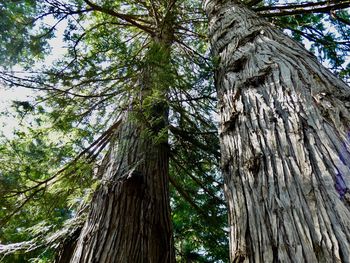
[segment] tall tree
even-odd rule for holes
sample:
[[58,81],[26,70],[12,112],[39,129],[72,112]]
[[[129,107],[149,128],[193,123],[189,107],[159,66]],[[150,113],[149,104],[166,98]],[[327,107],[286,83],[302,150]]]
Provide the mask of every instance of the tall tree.
[[[2,37],[3,48],[2,57],[8,64],[18,63],[27,68],[45,53],[45,40],[53,35],[59,23],[66,21],[64,39],[68,46],[68,54],[51,68],[38,69],[39,73],[26,71],[26,78],[10,71],[2,71],[1,79],[8,85],[12,85],[44,91],[35,103],[17,102],[16,107],[20,114],[32,111],[39,122],[52,125],[51,130],[68,135],[78,130],[77,141],[72,143],[71,153],[58,157],[57,163],[66,164],[69,168],[48,167],[39,162],[38,167],[29,165],[17,176],[9,168],[1,189],[7,209],[0,212],[5,216],[0,223],[9,225],[4,240],[8,243],[17,226],[24,222],[18,229],[25,229],[28,225],[40,232],[33,224],[38,221],[42,225],[65,230],[50,235],[44,231],[39,235],[27,235],[35,239],[0,248],[2,253],[33,249],[44,246],[56,246],[63,239],[59,248],[58,262],[87,261],[169,262],[174,260],[169,215],[168,174],[169,155],[172,159],[172,183],[175,194],[172,204],[175,209],[178,259],[204,258],[203,247],[211,260],[225,258],[224,249],[214,247],[211,243],[223,247],[226,241],[224,227],[216,228],[213,236],[206,230],[199,230],[199,219],[207,225],[222,222],[225,214],[218,187],[206,186],[206,180],[220,185],[215,168],[218,156],[215,127],[210,119],[215,99],[208,81],[208,62],[203,56],[206,44],[201,41],[192,42],[204,28],[202,21],[203,14],[199,9],[200,1],[78,1],[31,1],[1,2],[2,25],[5,29],[16,24],[12,31],[6,30]],[[41,221],[45,216],[46,207],[35,200],[51,203],[46,196],[53,198],[58,194],[62,197],[48,209],[58,209],[66,211],[55,226]],[[96,188],[95,180],[99,184],[90,206],[79,209],[82,197]],[[84,170],[79,167],[85,162],[95,163],[99,166],[97,173],[93,173],[91,165]],[[190,225],[185,225],[177,215],[191,214]],[[26,156],[25,161],[30,163],[30,153],[25,151],[25,144],[16,149]],[[13,145],[30,136],[19,132],[19,138],[10,143]],[[12,168],[18,159],[6,151]],[[41,133],[37,132],[32,140],[48,140]],[[99,156],[107,144],[109,149],[102,161]],[[33,206],[37,207],[28,213],[34,218],[32,224],[27,212]],[[85,212],[90,209],[83,229],[80,224],[85,221]],[[75,215],[75,219],[64,224],[62,221]],[[46,16],[55,21],[47,26]],[[221,204],[220,208],[213,208],[212,202]],[[40,144],[33,143],[35,149],[40,151]],[[44,117],[39,121],[38,110]],[[74,158],[77,148],[82,150]],[[70,204],[64,203],[62,199],[68,199]],[[179,207],[188,210],[179,212]],[[41,151],[45,157],[48,151]],[[216,142],[208,147],[208,142]],[[187,12],[178,12],[182,8]],[[21,37],[17,37],[15,28]],[[99,178],[90,178],[94,174]],[[215,229],[210,225],[206,229]],[[210,206],[207,211],[203,206]]]
[[[119,261],[118,257],[129,261],[167,260],[172,258],[172,249],[160,256],[161,240],[170,245],[166,181],[169,155],[172,190],[171,206],[176,210],[173,214],[177,260],[205,262],[225,261],[224,205],[220,199],[221,183],[216,168],[219,155],[213,115],[215,98],[210,79],[211,64],[206,58],[206,20],[200,7],[201,1],[86,0],[0,1],[0,57],[6,69],[1,71],[0,79],[7,84],[43,91],[35,102],[16,101],[16,110],[23,119],[28,111],[35,114],[28,132],[17,131],[14,139],[2,144],[0,150],[8,163],[1,163],[0,187],[1,242],[27,241],[0,246],[0,253],[9,253],[21,250],[30,251],[43,246],[39,258],[52,260],[52,253],[45,248],[60,245],[57,261]],[[343,68],[344,54],[349,51],[350,31],[341,25],[349,25],[348,13],[339,10],[349,5],[348,0],[280,5],[274,1],[235,1],[214,1],[206,1],[206,9],[209,19],[221,119],[221,150],[226,192],[230,215],[231,261],[281,261],[338,259],[347,262],[348,226],[348,143],[344,132],[347,128],[347,103],[342,103],[348,95],[347,87],[319,65],[311,55],[290,39],[274,29],[274,25],[287,30],[297,40],[311,40],[311,48],[321,59],[325,59],[336,74],[346,78],[350,68]],[[33,72],[32,64],[49,52],[47,39],[52,38],[58,24],[65,23],[64,39],[69,52],[51,68],[45,67]],[[25,76],[7,70],[9,64],[21,64],[26,69]],[[32,256],[25,254],[6,258],[7,262],[27,260]],[[153,227],[160,221],[165,223],[159,237]],[[146,207],[147,202],[153,208],[159,207],[165,219]],[[148,239],[136,244],[140,234]],[[134,215],[123,209],[130,204]],[[129,231],[109,231],[119,227]],[[332,26],[336,33],[332,33],[325,25]],[[128,249],[129,259],[121,256]],[[97,188],[93,200],[89,195]],[[268,22],[258,16],[268,16]]]
[[[208,0],[204,5],[210,21],[209,31],[213,54],[217,62],[215,81],[219,99],[221,159],[225,185],[225,193],[229,208],[230,240],[230,252],[231,262],[350,262],[350,146],[348,134],[350,122],[349,102],[350,88],[326,69],[301,45],[275,28],[271,22],[260,17],[247,6],[237,1]],[[295,6],[270,7],[272,17],[274,11],[298,14],[312,12],[332,11],[325,3],[308,3]],[[339,2],[329,3],[335,7]]]
[[[161,34],[157,36],[149,50],[151,59],[147,61],[143,70],[140,81],[135,88],[140,95],[134,98],[122,119],[113,136],[109,151],[100,169],[102,183],[93,197],[89,214],[78,240],[73,254],[69,254],[64,251],[58,262],[174,262],[175,258],[172,236],[169,193],[169,150],[167,140],[167,136],[164,131],[168,122],[168,110],[165,101],[167,87],[163,87],[163,83],[155,83],[157,75],[166,68],[169,61],[169,47],[171,43],[167,41],[171,38],[164,22]],[[131,118],[134,113],[146,118]],[[146,131],[153,133],[152,136],[146,136]],[[151,98],[157,101],[149,101],[150,105],[145,105]],[[162,93],[155,96],[154,92]],[[69,261],[65,256],[70,257]],[[157,84],[157,89],[153,86]]]
[[[166,98],[169,88],[169,82],[159,78],[169,72],[170,49],[173,39],[173,30],[172,25],[174,5],[173,1],[165,1],[157,6],[157,24],[152,30],[141,25],[128,15],[121,15],[115,12],[110,5],[101,6],[89,1],[85,1],[88,9],[94,12],[105,14],[110,17],[100,23],[108,21],[118,23],[118,20],[125,20],[149,35],[149,42],[144,46],[142,51],[144,55],[140,62],[140,72],[131,88],[129,104],[119,119],[112,117],[116,122],[109,136],[110,148],[98,172],[101,177],[101,183],[92,200],[88,217],[77,241],[70,244],[76,247],[65,246],[57,261],[63,262],[174,262],[174,251],[171,226],[169,192],[168,184],[169,162],[169,151],[166,132],[166,128],[168,124],[168,109]],[[61,5],[69,12],[68,7]]]

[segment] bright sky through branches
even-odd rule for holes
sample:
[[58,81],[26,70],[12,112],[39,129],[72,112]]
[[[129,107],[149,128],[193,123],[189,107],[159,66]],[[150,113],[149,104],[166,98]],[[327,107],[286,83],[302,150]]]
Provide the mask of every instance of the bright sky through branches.
[[[12,101],[30,101],[34,93],[33,90],[20,87],[10,87],[12,88],[4,87],[0,82],[0,113],[7,112],[5,111],[11,110]],[[47,56],[43,62],[38,63],[36,67],[39,68],[43,66],[50,65],[56,60],[63,56],[66,51],[65,44],[63,40],[63,34],[65,29],[67,25],[66,21],[62,21],[56,28],[55,34],[54,38],[48,41],[51,48],[51,53]],[[13,129],[19,126],[18,119],[10,115],[6,116],[1,114],[0,117],[0,131],[7,136],[11,136]],[[53,25],[57,22],[51,17],[49,16],[45,18],[44,23],[49,25]],[[15,71],[21,72],[23,71],[20,67],[16,67],[12,69]]]
[[[50,65],[57,59],[63,56],[66,51],[65,47],[65,43],[63,41],[63,37],[64,31],[67,26],[67,22],[64,20],[57,25],[55,33],[55,38],[49,40],[49,44],[52,49],[50,55],[46,57],[44,61],[37,64],[37,68],[40,68],[42,66]],[[0,113],[10,109],[13,100],[23,101],[30,100],[30,98],[33,94],[33,90],[28,89],[21,87],[16,87],[8,88],[1,86],[0,82]],[[14,128],[18,127],[18,119],[10,116],[0,116],[0,131],[4,133],[6,136],[10,136]],[[51,16],[47,16],[43,21],[45,24],[53,26],[57,21]],[[308,50],[311,48],[311,42],[304,38],[304,44]],[[295,1],[284,0],[280,0],[279,3],[282,4],[290,3]],[[328,28],[329,32],[336,33],[335,29],[329,26]],[[350,62],[350,58],[345,60],[344,67]],[[326,67],[330,66],[328,61],[324,61],[323,63]],[[22,68],[16,67],[13,69],[17,71],[22,71]],[[289,29],[284,32],[290,35]]]

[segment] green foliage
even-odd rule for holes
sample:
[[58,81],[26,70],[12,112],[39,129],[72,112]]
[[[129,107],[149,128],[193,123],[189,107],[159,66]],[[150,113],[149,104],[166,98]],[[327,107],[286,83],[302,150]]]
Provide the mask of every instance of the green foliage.
[[52,38],[54,33],[43,23],[40,23],[40,19],[37,21],[36,15],[41,12],[42,6],[35,0],[22,0],[12,1],[0,0],[0,32],[0,61],[2,61],[3,65],[9,66],[17,64],[27,67],[33,64],[35,60],[40,59],[49,51],[49,47],[47,43],[47,39]]
[[[71,128],[68,136],[66,130],[53,128],[50,121],[50,114],[41,107],[35,107],[28,101],[16,101],[14,105],[15,113],[22,121],[27,123],[27,127],[15,130],[12,138],[1,137],[0,144],[0,154],[1,158],[0,167],[0,243],[4,244],[36,239],[61,228],[65,220],[72,217],[83,201],[82,197],[89,197],[88,189],[93,185],[92,172],[93,166],[88,162],[79,160],[73,161],[81,145],[85,144],[85,140],[89,137],[88,130],[83,131],[84,137],[81,137],[82,130],[75,131]],[[5,258],[3,262],[50,262],[54,252],[45,247],[34,253],[23,254],[15,254]],[[33,259],[38,256],[37,260]]]
[[[0,59],[2,69],[8,69],[15,64],[32,71],[20,76],[13,72],[2,70],[0,79],[6,85],[39,90],[34,101],[13,101],[13,111],[21,123],[22,128],[18,128],[10,139],[2,136],[0,144],[0,243],[4,244],[36,239],[61,228],[65,221],[75,215],[82,203],[88,201],[99,182],[93,178],[94,170],[99,163],[109,139],[108,134],[100,141],[95,141],[127,110],[130,118],[143,129],[143,136],[156,144],[168,142],[171,156],[171,200],[177,257],[179,262],[228,262],[227,217],[222,188],[223,183],[219,173],[219,144],[215,120],[216,112],[216,96],[212,79],[212,70],[217,64],[216,58],[209,59],[206,17],[201,9],[202,1],[179,0],[170,5],[168,1],[117,1],[113,0],[97,1],[102,10],[93,11],[83,0],[47,1],[22,0],[10,1],[0,0]],[[272,22],[282,29],[288,29],[297,41],[310,41],[311,51],[324,61],[341,77],[348,79],[350,66],[345,64],[349,49],[349,29],[343,25],[349,22],[348,12],[344,10],[333,14],[301,14],[270,18]],[[63,37],[67,52],[51,65],[32,66],[51,51],[47,41],[53,37],[59,25],[65,26]],[[6,258],[4,262],[51,262],[54,251],[44,248],[27,254],[17,253]],[[258,6],[275,5],[278,1],[259,2]]]
[[[194,262],[228,262],[228,239],[226,230],[227,220],[227,212],[226,207],[223,201],[222,190],[222,185],[220,175],[212,168],[214,164],[202,163],[196,160],[192,160],[191,164],[185,163],[181,163],[178,160],[173,163],[171,175],[178,182],[176,187],[172,186],[172,196],[173,224],[175,237],[178,262],[188,262],[187,260],[196,258]],[[187,168],[192,168],[191,176],[188,173]]]
[[350,30],[348,25],[350,24],[349,13],[345,10],[341,10],[334,14],[341,19],[338,19],[328,14],[317,13],[305,14],[300,14],[288,16],[284,16],[280,18],[274,18],[273,22],[280,26],[281,28],[290,30],[293,38],[300,42],[307,43],[310,47],[310,51],[316,55],[320,61],[324,62],[334,73],[346,80],[349,78],[349,68],[348,61],[346,61],[350,54],[349,43],[350,45]]

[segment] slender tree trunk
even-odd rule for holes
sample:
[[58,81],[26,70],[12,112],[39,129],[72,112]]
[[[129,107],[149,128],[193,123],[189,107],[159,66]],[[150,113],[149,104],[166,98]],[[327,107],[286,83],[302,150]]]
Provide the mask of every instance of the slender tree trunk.
[[[134,87],[139,91],[132,104],[119,125],[99,173],[102,174],[101,185],[92,199],[88,218],[81,232],[69,262],[80,263],[109,263],[113,262],[138,263],[162,263],[175,261],[170,212],[170,205],[168,183],[169,162],[167,136],[165,135],[156,142],[147,132],[157,136],[168,126],[168,109],[164,99],[168,88],[160,83],[154,83],[162,72],[164,64],[169,63],[170,43],[170,38],[161,35],[154,38],[154,48],[149,51],[155,53],[157,61],[149,53],[149,60],[140,76],[139,87]],[[62,262],[67,262],[67,257],[67,253],[60,253],[66,256],[61,258]],[[157,94],[159,101],[151,100]],[[163,29],[162,34],[166,34]]]
[[219,99],[219,108],[221,117],[220,132],[222,158],[222,169],[225,181],[225,192],[229,208],[230,236],[230,252],[231,262],[350,262],[350,138],[348,132],[350,121],[349,107],[350,91],[349,87],[320,65],[313,56],[300,45],[243,6],[230,1],[208,0],[204,5],[210,21],[209,27],[213,54],[218,62],[216,70],[216,83]]

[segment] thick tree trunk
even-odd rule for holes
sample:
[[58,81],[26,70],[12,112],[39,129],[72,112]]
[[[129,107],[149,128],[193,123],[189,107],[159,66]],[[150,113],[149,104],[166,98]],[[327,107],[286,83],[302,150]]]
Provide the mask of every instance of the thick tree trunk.
[[229,207],[230,235],[230,256],[232,262],[350,262],[350,144],[348,131],[350,122],[349,105],[350,89],[316,61],[313,55],[245,7],[230,1],[209,0],[204,4],[210,21],[209,27],[213,54],[218,62],[216,73],[216,84],[218,92],[221,118],[220,132],[222,159],[222,166],[225,182],[225,192]]
[[[175,262],[170,211],[170,205],[168,184],[169,162],[167,136],[163,135],[162,139],[155,140],[148,132],[158,137],[168,124],[168,107],[165,101],[167,87],[162,83],[155,83],[162,72],[165,64],[169,63],[170,39],[163,30],[163,35],[155,37],[153,47],[149,49],[148,62],[139,78],[139,87],[135,87],[135,97],[128,113],[126,113],[113,137],[108,153],[99,172],[102,176],[101,185],[92,199],[88,218],[82,230],[69,262],[80,263],[110,263],[114,262],[137,263],[156,263]],[[159,100],[153,101],[155,95]]]
[[141,127],[126,117],[119,130],[107,156],[109,163],[105,166],[101,186],[93,198],[91,205],[91,211],[80,236],[71,262],[101,263],[108,262],[174,262],[168,190],[168,149],[165,144],[155,145],[143,136]]

